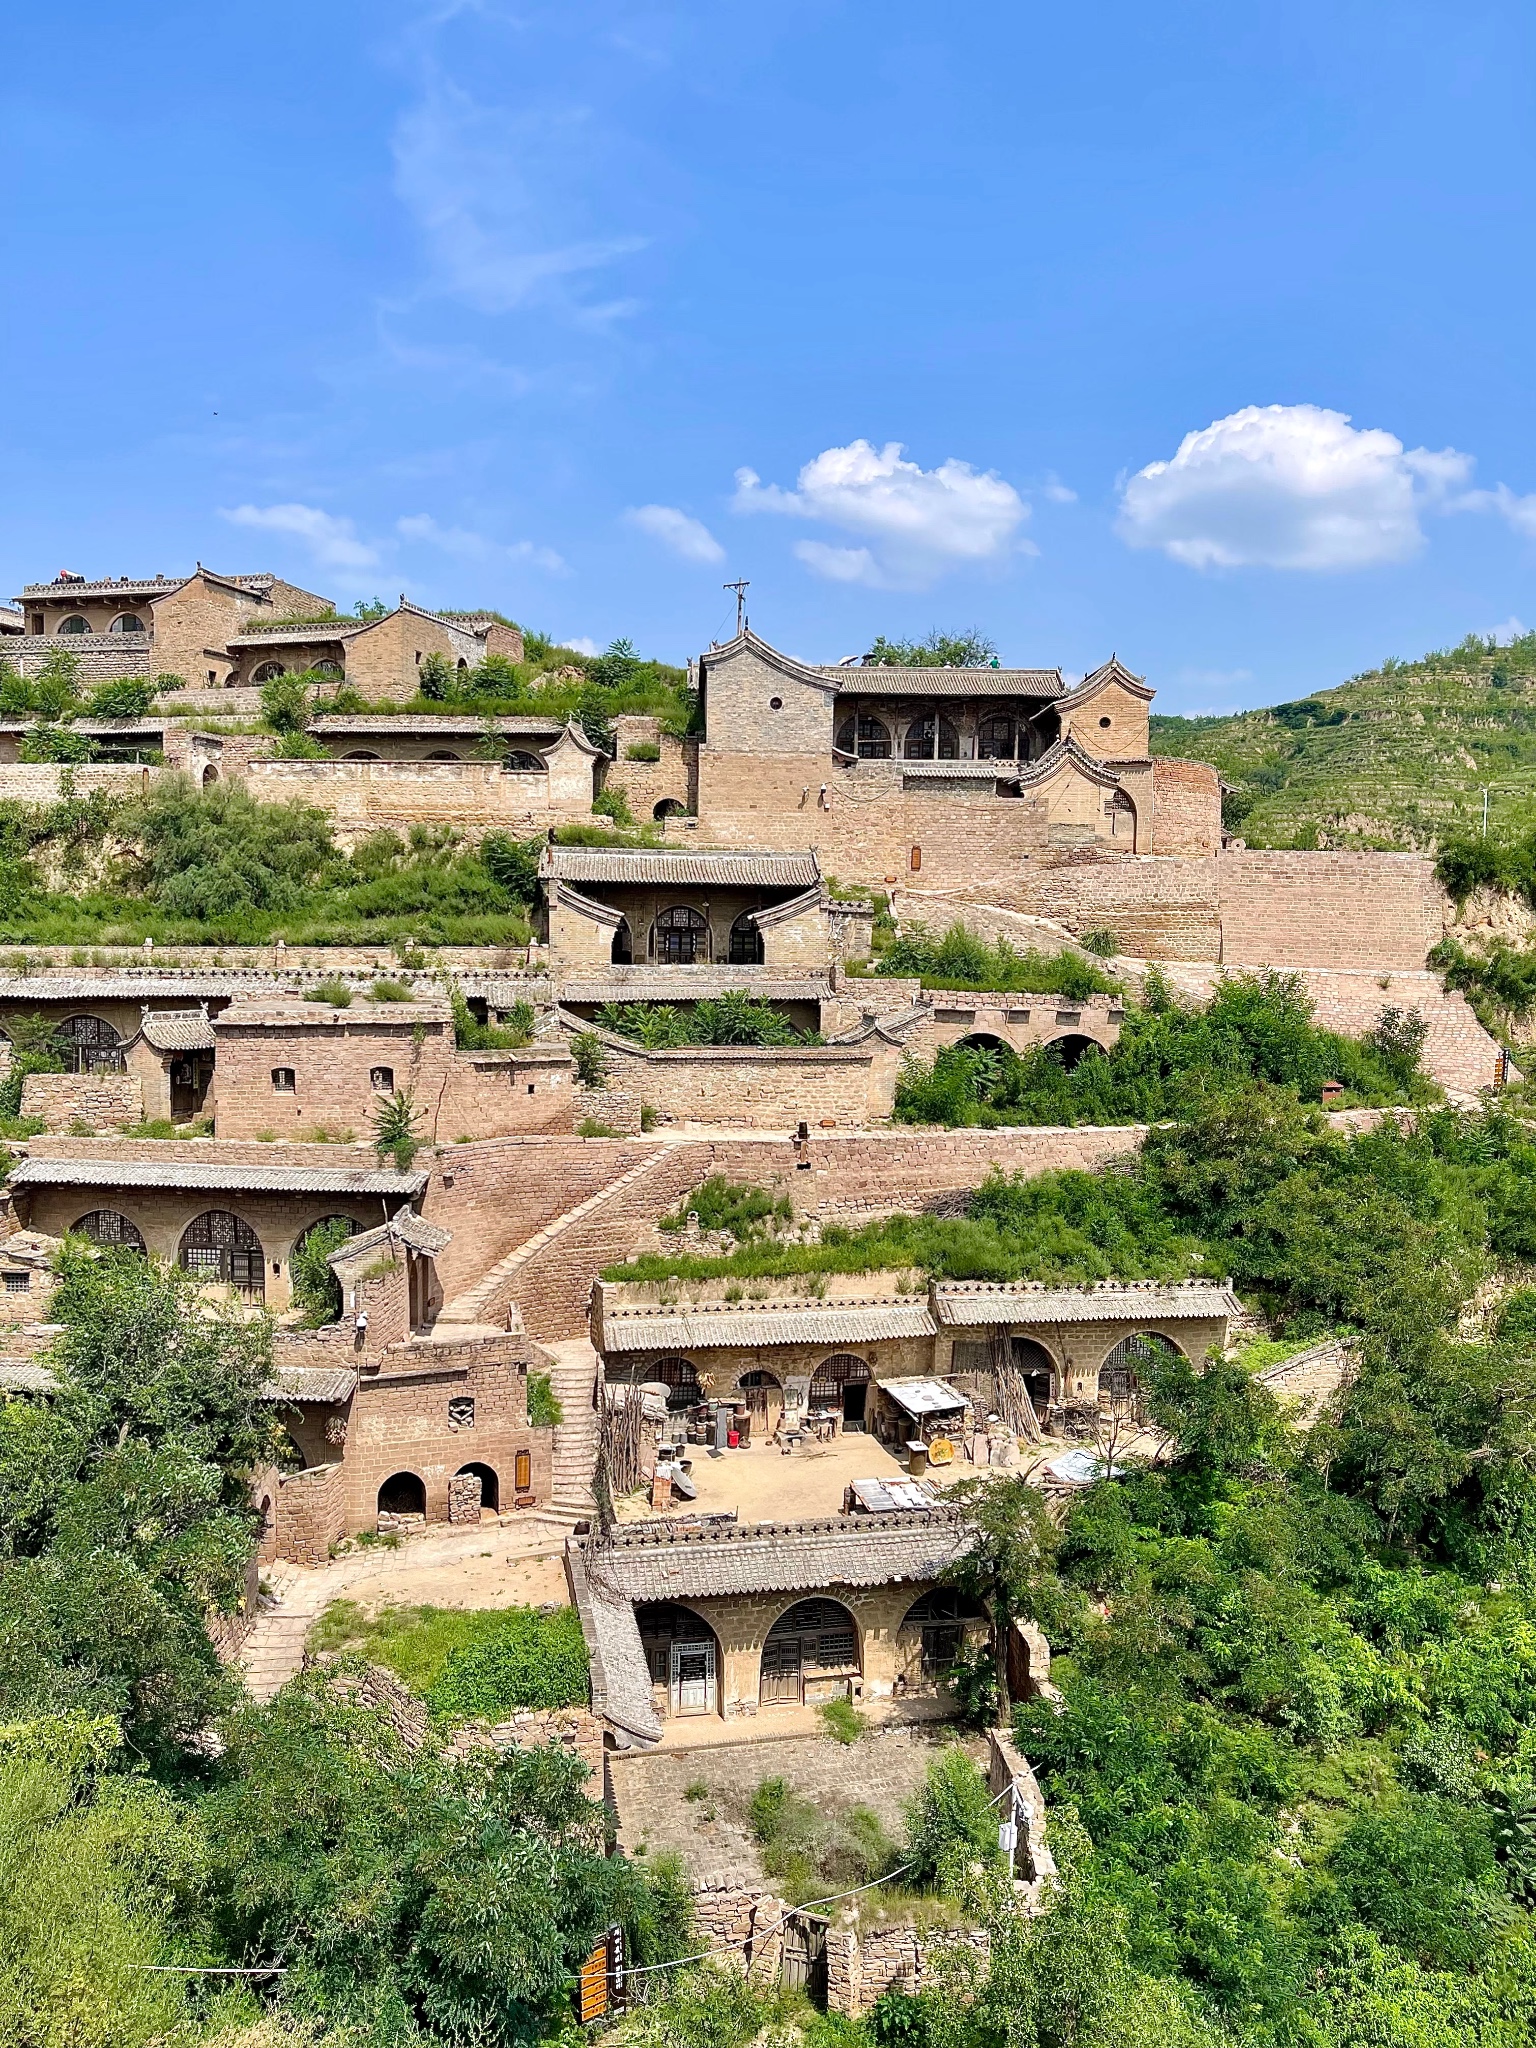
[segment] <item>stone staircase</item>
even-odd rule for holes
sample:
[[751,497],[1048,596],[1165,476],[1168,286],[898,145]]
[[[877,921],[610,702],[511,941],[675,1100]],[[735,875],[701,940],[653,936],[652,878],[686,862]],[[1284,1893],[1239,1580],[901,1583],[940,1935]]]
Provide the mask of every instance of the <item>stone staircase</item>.
[[591,1486],[598,1446],[599,1420],[592,1399],[600,1364],[592,1346],[584,1336],[541,1346],[549,1358],[551,1384],[564,1416],[555,1430],[552,1459],[552,1511],[564,1522],[589,1516],[593,1505]]
[[273,1604],[262,1606],[238,1657],[249,1694],[259,1705],[270,1699],[301,1668],[307,1634],[329,1596],[326,1574],[283,1562],[266,1567],[263,1574]]

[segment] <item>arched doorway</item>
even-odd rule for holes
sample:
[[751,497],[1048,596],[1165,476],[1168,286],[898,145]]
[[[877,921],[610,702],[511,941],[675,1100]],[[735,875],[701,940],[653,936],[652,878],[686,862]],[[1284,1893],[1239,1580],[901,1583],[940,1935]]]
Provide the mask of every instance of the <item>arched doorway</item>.
[[1125,850],[1135,853],[1137,819],[1136,806],[1125,790],[1117,790],[1106,806],[1110,827],[1110,836],[1124,846]]
[[771,1371],[753,1370],[740,1375],[738,1386],[752,1419],[754,1440],[765,1439],[773,1435],[783,1411],[783,1393],[781,1381]]
[[969,1033],[957,1042],[961,1047],[998,1054],[1010,1050],[1005,1039],[993,1033],[983,1031]]
[[622,917],[614,931],[611,949],[611,960],[613,964],[633,964],[633,935],[627,919]]
[[1034,1339],[1016,1336],[1011,1339],[1011,1360],[1014,1370],[1021,1378],[1037,1418],[1044,1417],[1055,1396],[1055,1362],[1046,1348]]
[[426,1518],[426,1491],[424,1482],[419,1475],[410,1471],[401,1471],[388,1477],[379,1487],[377,1497],[377,1511],[380,1516]]
[[764,941],[753,912],[744,912],[733,922],[729,937],[728,959],[730,965],[751,965],[762,964],[764,959]]
[[58,1028],[58,1037],[62,1044],[69,1071],[75,1074],[96,1074],[121,1072],[124,1064],[121,1034],[107,1021],[96,1016],[82,1013],[67,1017]]
[[851,1683],[862,1676],[858,1631],[852,1613],[839,1602],[822,1596],[799,1601],[776,1620],[764,1642],[760,1667],[759,1705],[810,1703],[848,1693]]
[[178,1250],[178,1262],[184,1270],[205,1281],[226,1283],[238,1290],[247,1301],[264,1301],[264,1255],[262,1245],[251,1227],[232,1211],[208,1210],[193,1220],[183,1233]]
[[667,1387],[669,1412],[676,1414],[698,1405],[704,1399],[698,1372],[692,1361],[684,1357],[674,1355],[652,1360],[608,1361],[604,1369],[604,1380],[609,1385],[638,1386],[656,1383]]
[[203,767],[201,778],[201,787],[208,788],[214,786],[219,780],[219,771],[213,764],[209,763]]
[[111,1209],[100,1209],[85,1213],[70,1228],[102,1247],[127,1249],[142,1254],[147,1254],[146,1242],[138,1227],[121,1213]]
[[942,1681],[956,1663],[968,1635],[987,1623],[986,1611],[975,1598],[951,1588],[938,1585],[915,1601],[907,1611],[898,1634],[898,1663],[912,1676],[932,1684]]
[[659,821],[687,815],[686,807],[680,800],[673,798],[665,798],[656,803],[653,809],[653,819]]
[[475,1461],[462,1466],[456,1476],[473,1475],[481,1481],[481,1509],[493,1513],[499,1513],[499,1479],[493,1468],[483,1462]]
[[634,1612],[653,1687],[666,1688],[666,1712],[673,1716],[694,1716],[718,1713],[720,1655],[717,1637],[708,1623],[680,1602],[637,1602]]
[[1159,1332],[1139,1332],[1122,1338],[1109,1353],[1100,1367],[1098,1378],[1098,1404],[1101,1408],[1139,1420],[1143,1411],[1143,1387],[1160,1365],[1183,1356],[1178,1346]]
[[261,684],[278,679],[286,674],[285,665],[279,661],[267,661],[257,666],[252,675],[252,683]]
[[809,1398],[811,1408],[832,1408],[841,1414],[845,1428],[864,1429],[871,1372],[866,1361],[856,1355],[839,1353],[828,1357],[817,1368],[810,1385]]
[[1047,1048],[1055,1054],[1068,1072],[1072,1071],[1081,1060],[1091,1052],[1104,1050],[1095,1039],[1083,1033],[1067,1033],[1046,1042]]
[[701,961],[707,964],[709,955],[708,924],[704,915],[692,906],[673,906],[660,913],[652,928],[652,952],[657,961],[666,964],[694,964]]

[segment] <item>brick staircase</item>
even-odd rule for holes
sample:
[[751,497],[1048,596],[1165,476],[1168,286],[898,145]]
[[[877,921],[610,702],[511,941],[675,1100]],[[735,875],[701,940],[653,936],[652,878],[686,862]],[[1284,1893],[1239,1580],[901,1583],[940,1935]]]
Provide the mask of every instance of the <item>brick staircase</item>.
[[265,1567],[263,1574],[275,1604],[261,1608],[240,1653],[239,1660],[250,1697],[259,1704],[269,1700],[301,1668],[307,1634],[329,1596],[326,1575],[286,1563],[279,1563]]
[[598,1446],[599,1422],[592,1396],[599,1368],[597,1356],[586,1337],[568,1339],[541,1347],[549,1358],[551,1384],[564,1416],[555,1431],[552,1458],[552,1506],[555,1516],[566,1523],[590,1515],[593,1504],[591,1487]]

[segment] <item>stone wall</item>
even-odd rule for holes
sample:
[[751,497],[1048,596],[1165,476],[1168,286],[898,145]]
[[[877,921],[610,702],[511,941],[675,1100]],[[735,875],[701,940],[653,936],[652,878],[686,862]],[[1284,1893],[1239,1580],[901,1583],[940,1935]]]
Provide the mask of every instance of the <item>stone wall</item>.
[[528,838],[554,824],[591,819],[591,786],[582,798],[558,796],[546,771],[506,770],[493,761],[328,761],[257,758],[245,770],[250,795],[263,802],[299,801],[326,810],[338,835],[346,841],[384,828],[406,833],[412,823],[441,823],[456,826],[472,839],[493,828]]
[[341,1463],[337,1462],[313,1467],[281,1476],[274,1501],[273,1556],[303,1564],[320,1566],[328,1560],[332,1546],[346,1534],[346,1517]]
[[1422,969],[1427,952],[1442,937],[1449,909],[1427,856],[1414,853],[1229,850],[1218,861],[1223,961],[1228,964]]
[[647,1051],[630,1047],[612,1034],[600,1031],[611,1080],[656,1110],[658,1123],[790,1129],[801,1120],[819,1127],[862,1125],[890,1113],[891,1095],[880,1088],[873,1047],[698,1047],[667,1051]]
[[[325,1131],[358,1139],[370,1133],[379,1104],[400,1090],[414,1097],[421,1136],[434,1137],[435,1108],[447,1091],[454,1060],[452,1031],[442,1004],[371,1004],[341,1008],[295,1001],[289,1006],[238,1006],[218,1019],[215,1072],[209,1095],[217,1137],[241,1140]],[[292,1075],[292,1084],[279,1087],[275,1077]],[[389,1077],[375,1086],[374,1074]]]
[[66,652],[79,663],[79,681],[88,686],[123,677],[144,678],[155,672],[150,635],[113,633],[104,631],[67,635],[6,635],[0,643],[5,657],[24,677],[36,676],[51,656]]
[[41,1119],[49,1132],[65,1132],[74,1124],[84,1124],[91,1132],[122,1130],[144,1121],[143,1086],[139,1075],[131,1072],[74,1074],[38,1073],[27,1075],[23,1082],[20,1112],[23,1119]]
[[[636,714],[624,714],[613,719],[616,759],[604,770],[604,787],[622,786],[637,822],[654,819],[659,804],[678,803],[686,814],[693,811],[695,798],[695,777],[692,766],[698,743],[686,743],[663,731],[658,718]],[[638,761],[628,758],[630,747],[658,747],[660,757],[655,761]]]
[[1220,852],[1222,840],[1220,779],[1216,771],[1207,764],[1158,756],[1153,762],[1152,776],[1156,805],[1155,851],[1159,854],[1213,856]]
[[443,1092],[431,1104],[430,1136],[440,1143],[455,1143],[461,1138],[479,1140],[511,1134],[572,1133],[579,1115],[573,1066],[568,1050],[555,1044],[515,1050],[453,1054]]
[[101,793],[127,797],[148,794],[159,772],[150,765],[26,763],[0,763],[0,798],[36,806],[52,805],[68,795],[83,797]]

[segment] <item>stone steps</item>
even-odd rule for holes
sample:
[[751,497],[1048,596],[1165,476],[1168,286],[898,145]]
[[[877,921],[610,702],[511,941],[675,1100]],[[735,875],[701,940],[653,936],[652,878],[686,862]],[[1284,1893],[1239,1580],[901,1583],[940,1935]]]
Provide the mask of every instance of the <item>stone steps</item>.
[[275,1608],[260,1614],[244,1647],[240,1659],[248,1692],[258,1704],[268,1701],[302,1666],[305,1641],[314,1617],[306,1613],[291,1613]]

